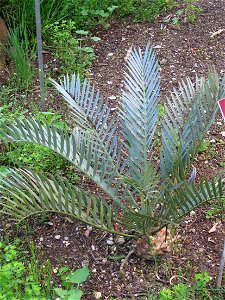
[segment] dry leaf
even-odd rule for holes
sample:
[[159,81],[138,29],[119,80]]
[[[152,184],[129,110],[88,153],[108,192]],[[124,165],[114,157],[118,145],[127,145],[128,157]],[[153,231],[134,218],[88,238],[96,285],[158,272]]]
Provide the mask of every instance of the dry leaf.
[[212,227],[208,232],[208,233],[212,233],[216,231],[217,229],[218,223],[215,223]]

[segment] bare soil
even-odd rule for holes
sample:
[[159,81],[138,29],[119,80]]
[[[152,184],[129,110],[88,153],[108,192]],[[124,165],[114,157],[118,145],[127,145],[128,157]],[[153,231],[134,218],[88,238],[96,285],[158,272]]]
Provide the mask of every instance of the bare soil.
[[[31,220],[29,227],[24,225],[17,230],[16,235],[21,238],[25,236],[34,241],[42,249],[42,260],[50,259],[56,272],[58,267],[66,264],[75,269],[88,264],[92,274],[83,286],[85,293],[84,299],[94,299],[93,292],[97,291],[102,293],[101,299],[110,299],[111,295],[118,299],[147,299],[147,288],[151,295],[153,290],[158,289],[164,286],[169,287],[171,277],[173,283],[178,282],[182,277],[192,281],[194,273],[206,271],[212,276],[214,284],[218,271],[219,262],[225,235],[224,217],[221,213],[209,219],[205,215],[210,206],[198,209],[195,214],[187,218],[174,230],[178,237],[171,252],[159,259],[147,260],[133,255],[121,273],[120,269],[121,259],[126,255],[132,247],[132,241],[126,240],[121,246],[116,238],[107,233],[92,229],[87,237],[87,226],[76,221],[57,215],[48,215],[43,223],[43,218]],[[148,43],[154,47],[161,64],[161,101],[165,103],[168,90],[177,85],[179,80],[188,76],[195,80],[196,74],[205,75],[213,66],[222,77],[225,72],[224,56],[225,50],[225,31],[220,34],[210,37],[214,33],[224,28],[225,10],[225,0],[215,0],[213,1],[201,1],[197,4],[203,9],[195,23],[182,22],[178,25],[163,22],[164,17],[175,14],[176,9],[156,18],[153,23],[133,23],[130,19],[120,20],[112,20],[110,29],[97,28],[94,33],[102,39],[95,48],[97,58],[89,71],[91,78],[102,93],[105,99],[108,99],[113,112],[118,109],[120,91],[123,84],[124,59],[129,48],[133,46],[144,48]],[[216,121],[208,134],[208,138],[211,142],[209,148],[198,156],[195,162],[199,178],[206,176],[211,177],[224,168],[225,156],[224,148],[225,142],[224,132],[225,124],[219,112]],[[0,226],[7,235],[15,235],[15,227],[4,218],[0,222]],[[208,232],[217,221],[218,225],[213,233]],[[113,241],[112,245],[107,244],[109,240]]]

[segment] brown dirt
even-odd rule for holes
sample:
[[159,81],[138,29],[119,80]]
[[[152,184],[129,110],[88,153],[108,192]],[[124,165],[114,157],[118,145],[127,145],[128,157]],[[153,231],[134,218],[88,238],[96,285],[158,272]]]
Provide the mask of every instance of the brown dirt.
[[[163,286],[168,286],[168,282],[172,276],[177,275],[192,279],[194,274],[198,272],[207,271],[215,281],[218,271],[218,266],[225,234],[225,227],[222,215],[218,215],[212,219],[206,219],[206,212],[209,208],[202,207],[192,216],[187,218],[176,228],[176,232],[179,237],[174,246],[174,250],[159,260],[149,261],[132,255],[123,272],[120,272],[120,261],[113,260],[112,256],[126,255],[131,248],[131,242],[127,240],[125,244],[121,245],[117,244],[114,237],[114,245],[108,245],[107,241],[112,235],[93,229],[88,237],[84,236],[87,226],[78,222],[67,219],[61,216],[51,215],[47,217],[53,225],[44,224],[41,219],[31,220],[29,233],[24,228],[20,228],[17,235],[23,238],[25,233],[40,246],[43,252],[43,260],[49,258],[55,268],[66,264],[75,269],[87,264],[91,271],[91,276],[83,286],[85,293],[84,299],[94,299],[92,291],[98,291],[102,293],[102,299],[109,299],[111,295],[118,299],[147,299],[147,288],[150,292]],[[165,95],[182,78],[188,76],[194,79],[197,73],[205,75],[210,67],[214,66],[222,78],[225,72],[224,58],[225,32],[210,39],[210,34],[224,28],[225,10],[225,1],[221,0],[213,1],[200,1],[199,5],[203,10],[194,24],[182,23],[178,26],[164,23],[163,18],[175,12],[167,13],[157,19],[152,23],[142,23],[136,24],[129,20],[114,20],[108,30],[101,28],[95,30],[94,34],[102,38],[101,42],[96,46],[96,53],[98,57],[89,71],[95,84],[109,100],[111,108],[118,108],[119,95],[122,84],[122,76],[124,68],[124,58],[130,46],[136,46],[145,47],[148,42],[153,46],[161,63],[162,101],[166,101]],[[225,156],[224,151],[225,139],[221,132],[225,130],[224,121],[219,113],[216,121],[208,135],[211,145],[207,151],[199,155],[196,164],[199,178],[203,176],[212,176],[224,167]],[[220,222],[215,232],[209,233],[210,228],[218,221]],[[14,227],[8,225],[7,234],[13,234]],[[116,96],[116,100],[110,100],[110,96]],[[60,235],[59,240],[54,237]],[[8,222],[5,218],[4,224]]]

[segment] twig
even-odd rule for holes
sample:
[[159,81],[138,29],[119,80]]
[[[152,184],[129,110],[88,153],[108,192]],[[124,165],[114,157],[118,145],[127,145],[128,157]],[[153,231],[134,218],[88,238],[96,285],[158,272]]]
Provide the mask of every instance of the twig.
[[225,31],[225,29],[219,29],[218,31],[214,32],[210,35],[210,38],[214,38],[215,36],[219,35]]
[[223,271],[225,262],[225,240],[224,242],[223,250],[222,254],[220,264],[218,276],[217,281],[217,289],[221,288],[222,278]]
[[165,280],[160,278],[158,274],[159,273],[156,273],[156,277],[158,281],[163,283],[168,284],[170,283],[170,280]]
[[124,258],[121,264],[120,269],[121,271],[123,269],[129,258],[135,251],[135,249],[131,249],[133,250],[130,250],[126,257]]

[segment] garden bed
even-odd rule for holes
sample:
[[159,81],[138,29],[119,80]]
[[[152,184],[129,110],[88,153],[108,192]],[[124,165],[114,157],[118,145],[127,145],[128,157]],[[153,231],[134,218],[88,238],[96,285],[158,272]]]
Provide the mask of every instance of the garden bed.
[[[32,241],[41,248],[41,262],[50,259],[55,273],[60,266],[67,265],[72,269],[88,266],[92,274],[83,286],[84,294],[84,299],[94,299],[93,291],[101,292],[101,299],[109,299],[113,297],[117,299],[152,299],[153,292],[174,283],[187,280],[191,282],[194,274],[206,271],[213,277],[213,287],[218,273],[219,262],[225,236],[224,216],[223,211],[211,215],[213,203],[199,209],[173,230],[176,237],[172,251],[159,258],[148,260],[132,255],[122,271],[120,271],[121,261],[132,248],[132,241],[127,239],[123,240],[104,232],[89,228],[84,224],[59,215],[49,215],[44,218],[35,218],[30,221],[29,227],[27,224],[16,230],[14,225],[9,223],[5,217],[0,222],[0,227],[6,235]],[[210,68],[214,67],[222,78],[225,72],[224,57],[225,31],[211,36],[224,27],[224,0],[215,1],[200,1],[198,4],[202,11],[193,24],[181,21],[175,25],[171,22],[164,22],[176,14],[176,9],[159,17],[152,23],[134,23],[130,19],[112,20],[109,29],[97,28],[92,34],[101,37],[101,41],[94,46],[97,57],[89,70],[90,78],[101,91],[105,99],[109,100],[112,113],[118,110],[120,90],[123,85],[123,73],[126,54],[130,47],[145,47],[148,43],[153,46],[161,64],[161,82],[162,86],[161,101],[165,102],[169,91],[173,86],[177,86],[179,80],[188,76],[194,80],[196,75],[206,75]],[[203,148],[194,164],[197,170],[197,178],[210,177],[225,169],[225,126],[221,114],[218,113],[216,121],[210,130]],[[213,232],[208,233],[215,223],[219,224]],[[55,106],[61,107],[60,101]]]

